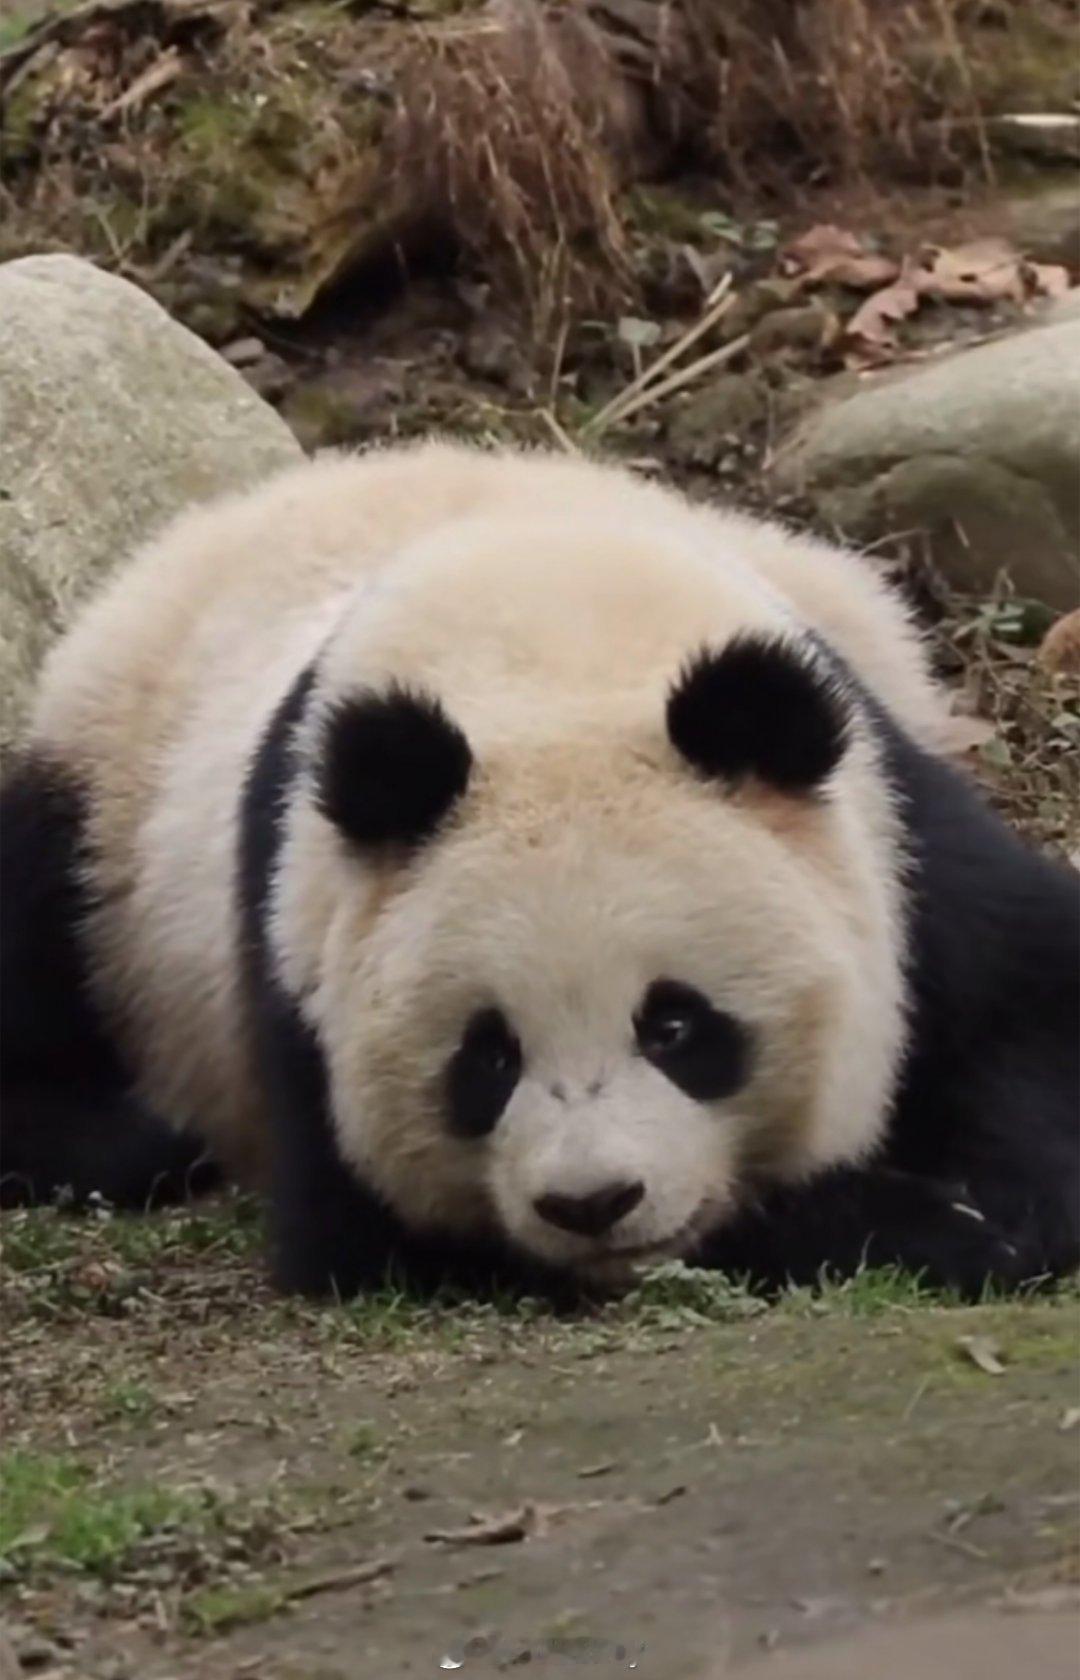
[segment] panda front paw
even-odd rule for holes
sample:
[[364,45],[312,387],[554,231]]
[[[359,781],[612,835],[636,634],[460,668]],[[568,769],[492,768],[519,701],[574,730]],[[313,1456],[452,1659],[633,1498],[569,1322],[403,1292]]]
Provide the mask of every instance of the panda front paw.
[[784,1187],[761,1194],[755,1203],[711,1235],[699,1250],[698,1261],[771,1288],[849,1277],[865,1267],[897,1266],[922,1278],[928,1285],[977,1299],[988,1286],[1017,1287],[1042,1271],[1037,1243],[994,1222],[966,1187],[888,1168],[831,1170],[799,1187]]

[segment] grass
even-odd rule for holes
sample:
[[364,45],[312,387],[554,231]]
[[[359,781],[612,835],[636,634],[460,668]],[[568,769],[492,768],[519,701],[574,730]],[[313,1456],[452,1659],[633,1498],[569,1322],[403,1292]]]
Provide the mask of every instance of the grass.
[[138,1425],[146,1424],[153,1415],[156,1403],[153,1391],[147,1383],[128,1378],[121,1378],[108,1385],[102,1397],[101,1414],[105,1422],[123,1421]]
[[14,1273],[29,1273],[64,1264],[78,1255],[87,1257],[92,1250],[126,1265],[152,1265],[173,1254],[243,1256],[255,1251],[262,1239],[259,1205],[254,1198],[236,1195],[196,1209],[182,1208],[144,1215],[114,1214],[104,1209],[84,1216],[73,1216],[56,1206],[4,1212],[0,1228],[4,1266]]
[[[141,280],[202,330],[226,333],[239,323],[237,293],[248,306],[292,316],[369,264],[419,253],[443,234],[530,316],[540,338],[555,322],[637,294],[640,229],[632,188],[664,177],[673,162],[718,183],[711,224],[686,222],[689,235],[730,242],[732,194],[767,210],[802,201],[807,183],[956,178],[967,169],[988,170],[983,108],[1059,109],[1074,26],[1066,0],[973,7],[963,0],[738,0],[694,0],[617,12],[520,0],[494,10],[465,0],[423,6],[419,20],[368,15],[372,8],[285,0],[237,23],[211,6],[146,22],[139,7],[116,12],[107,55],[72,35],[73,61],[60,82],[48,45],[25,68],[6,113],[11,186],[3,201],[4,253],[71,247]],[[154,50],[176,70],[164,85],[118,110]],[[0,24],[0,45],[17,46],[27,28],[23,6]],[[687,237],[668,216],[665,230],[678,242]]]
[[280,1589],[271,1584],[261,1583],[249,1586],[214,1585],[199,1589],[187,1596],[181,1605],[181,1624],[189,1633],[205,1636],[222,1633],[233,1628],[250,1625],[269,1619],[286,1608],[289,1599]]
[[[263,1230],[255,1198],[238,1195],[201,1208],[172,1210],[145,1216],[118,1215],[76,1216],[55,1208],[7,1211],[0,1222],[2,1275],[14,1305],[42,1317],[57,1313],[109,1312],[147,1286],[159,1291],[213,1276],[214,1264],[234,1283],[245,1304],[252,1302],[251,1266],[261,1266]],[[489,1325],[518,1326],[556,1319],[551,1306],[535,1297],[505,1295],[482,1303],[451,1288],[429,1298],[389,1284],[348,1301],[316,1307],[299,1300],[269,1300],[258,1290],[260,1312],[276,1315],[280,1327],[314,1325],[320,1340],[385,1351],[406,1348],[419,1337],[433,1336],[446,1348]],[[737,1280],[678,1261],[651,1268],[626,1295],[577,1315],[577,1322],[633,1323],[738,1321],[770,1309]],[[895,1266],[862,1269],[852,1278],[784,1291],[772,1310],[870,1316],[886,1311],[956,1304],[950,1296]],[[101,1402],[115,1417],[146,1415],[147,1397],[137,1382],[117,1385]]]
[[8,1576],[71,1569],[113,1579],[124,1568],[141,1542],[163,1531],[206,1527],[207,1502],[195,1493],[156,1486],[118,1491],[100,1483],[90,1467],[75,1456],[14,1451],[0,1459],[0,1572]]

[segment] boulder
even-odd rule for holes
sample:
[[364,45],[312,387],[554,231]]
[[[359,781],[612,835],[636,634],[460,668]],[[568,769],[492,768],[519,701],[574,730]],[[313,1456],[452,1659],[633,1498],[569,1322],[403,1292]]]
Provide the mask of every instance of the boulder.
[[1080,269],[1080,175],[1070,170],[1063,181],[1058,171],[1045,173],[1001,203],[997,215],[1000,230],[1018,249],[1035,262],[1062,265],[1074,272]]
[[72,256],[54,255],[19,259],[0,267],[0,743],[9,743],[24,712],[27,694],[42,653],[95,580],[184,505],[251,484],[301,457],[300,448],[282,421],[213,350],[175,322],[140,289]]
[[1007,571],[1018,591],[1066,611],[1080,602],[1080,320],[1068,304],[1052,309],[1040,326],[910,369],[893,370],[854,394],[818,409],[781,453],[775,469],[778,486],[810,499],[823,522],[861,543],[916,530],[929,538],[935,560],[955,588],[988,592],[1000,571]]

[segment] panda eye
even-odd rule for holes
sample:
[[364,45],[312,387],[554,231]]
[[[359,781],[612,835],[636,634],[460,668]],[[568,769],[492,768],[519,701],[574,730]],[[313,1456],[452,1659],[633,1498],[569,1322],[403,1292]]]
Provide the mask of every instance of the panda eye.
[[705,1102],[729,1095],[743,1084],[748,1076],[750,1060],[750,1036],[748,1030],[731,1015],[714,1009],[707,998],[690,986],[670,980],[658,980],[650,986],[633,1021],[640,1053],[689,1096]]
[[686,1044],[694,1032],[695,1022],[693,1016],[686,1010],[674,1006],[650,1013],[641,1020],[637,1029],[638,1042],[646,1055],[659,1056],[668,1054]]
[[522,1062],[521,1045],[500,1010],[491,1008],[477,1012],[467,1024],[460,1043],[447,1068],[446,1087],[449,1127],[459,1137],[481,1137],[494,1128],[520,1077]]

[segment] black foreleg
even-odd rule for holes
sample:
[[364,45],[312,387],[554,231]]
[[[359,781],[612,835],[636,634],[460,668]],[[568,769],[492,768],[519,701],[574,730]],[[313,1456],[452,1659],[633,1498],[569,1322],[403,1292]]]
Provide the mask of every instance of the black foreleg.
[[805,1185],[771,1190],[708,1239],[696,1257],[697,1263],[715,1267],[767,1288],[817,1283],[824,1277],[847,1278],[863,1267],[896,1265],[929,1283],[974,1299],[990,1284],[1014,1288],[1043,1274],[1044,1254],[1030,1234],[1003,1230],[983,1211],[962,1184],[949,1185],[898,1170],[842,1168],[829,1171]]
[[84,804],[80,788],[61,768],[39,759],[27,759],[12,773],[0,802],[0,1204],[44,1203],[65,1192],[77,1205],[96,1192],[116,1207],[137,1208],[180,1198],[209,1186],[217,1176],[197,1139],[182,1136],[148,1111],[130,1095],[130,1079],[90,993],[81,931],[87,909],[83,851]]

